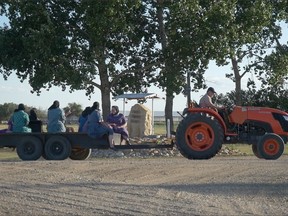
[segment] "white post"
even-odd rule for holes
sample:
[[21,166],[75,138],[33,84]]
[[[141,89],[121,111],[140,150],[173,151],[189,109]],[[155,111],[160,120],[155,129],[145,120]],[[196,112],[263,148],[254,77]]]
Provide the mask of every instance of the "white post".
[[124,118],[126,116],[125,113],[125,98],[123,98],[123,112]]
[[170,133],[170,119],[167,119],[167,126],[166,129],[167,127],[166,135],[167,133],[167,138],[170,138],[171,134]]

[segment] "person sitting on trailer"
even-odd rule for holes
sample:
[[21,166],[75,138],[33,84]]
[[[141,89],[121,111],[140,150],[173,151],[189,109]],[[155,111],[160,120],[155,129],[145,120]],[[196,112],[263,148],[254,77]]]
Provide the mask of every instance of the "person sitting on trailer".
[[36,112],[36,108],[32,108],[30,111],[29,118],[30,121],[34,121],[39,120]]
[[109,145],[111,149],[115,150],[114,143],[113,134],[113,130],[107,123],[103,122],[103,120],[101,112],[99,109],[99,104],[98,102],[94,102],[89,114],[88,117],[87,121],[84,127],[89,136],[95,138],[101,138],[106,135],[108,136]]
[[25,107],[22,103],[18,105],[18,109],[13,113],[12,118],[12,123],[13,127],[12,131],[15,132],[31,132],[31,128],[28,127],[29,123],[29,116],[25,111]]
[[32,132],[42,132],[42,121],[38,119],[37,113],[36,112],[36,108],[32,108],[30,111],[29,118],[29,127],[31,128]]
[[0,130],[0,134],[7,133],[8,133],[12,132],[13,128],[12,120],[12,116],[11,116],[7,123],[8,127],[7,129],[2,129]]
[[121,141],[120,145],[125,139],[126,144],[130,145],[129,136],[129,134],[127,128],[126,129],[127,123],[125,117],[122,113],[119,113],[119,107],[117,106],[112,106],[111,111],[111,112],[108,116],[106,121],[112,128],[114,132],[114,133],[118,133],[121,134]]
[[88,114],[89,114],[91,108],[90,107],[86,107],[81,114],[81,116],[80,116],[78,121],[79,123],[78,133],[79,132],[83,132],[83,128],[88,118]]
[[52,105],[48,108],[48,116],[47,131],[50,132],[54,133],[57,132],[66,132],[66,129],[64,124],[66,119],[65,115],[63,110],[59,108],[60,104],[59,101],[55,100]]

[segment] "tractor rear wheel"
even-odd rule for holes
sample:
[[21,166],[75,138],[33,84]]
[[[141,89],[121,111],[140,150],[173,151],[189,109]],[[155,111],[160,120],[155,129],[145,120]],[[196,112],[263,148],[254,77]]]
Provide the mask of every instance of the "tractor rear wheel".
[[260,156],[261,157],[265,159],[272,160],[278,159],[283,153],[284,151],[284,142],[282,138],[279,135],[271,133],[267,133],[269,134],[265,134],[257,144],[257,149]]
[[199,113],[195,114],[191,114],[184,118],[180,123],[177,129],[176,134],[176,144],[179,150],[183,156],[189,159],[208,159],[214,157],[221,149],[224,137],[223,130],[218,121],[214,118],[204,113]]

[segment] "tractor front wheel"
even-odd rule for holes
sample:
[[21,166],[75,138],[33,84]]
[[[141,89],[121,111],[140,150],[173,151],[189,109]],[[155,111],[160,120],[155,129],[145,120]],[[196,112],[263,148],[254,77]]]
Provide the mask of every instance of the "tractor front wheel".
[[274,160],[277,159],[283,154],[284,150],[284,142],[282,138],[279,135],[271,133],[267,133],[269,134],[265,134],[257,144],[257,147],[258,153],[260,156],[262,158],[270,160]]
[[263,158],[259,155],[257,144],[252,144],[252,150],[255,156],[259,158]]

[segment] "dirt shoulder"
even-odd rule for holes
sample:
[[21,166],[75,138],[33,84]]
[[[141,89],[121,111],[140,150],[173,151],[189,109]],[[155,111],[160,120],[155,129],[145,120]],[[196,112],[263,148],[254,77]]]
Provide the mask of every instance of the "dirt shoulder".
[[288,205],[288,156],[283,156],[274,161],[263,160],[248,156],[217,156],[209,160],[188,160],[182,157],[137,159],[137,158],[91,159],[84,161],[47,161],[43,160],[30,162],[21,161],[1,162],[0,171],[0,185],[1,189],[0,198],[0,215],[27,215],[31,216],[46,215],[287,215]]

